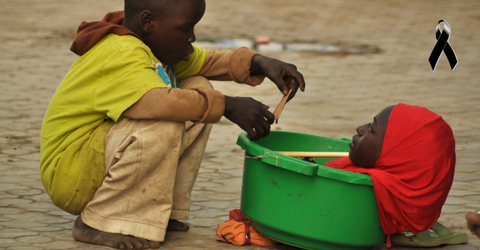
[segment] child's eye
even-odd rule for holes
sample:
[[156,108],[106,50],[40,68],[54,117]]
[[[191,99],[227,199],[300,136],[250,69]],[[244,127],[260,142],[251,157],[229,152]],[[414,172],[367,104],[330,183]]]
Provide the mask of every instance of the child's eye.
[[180,30],[183,32],[189,32],[192,28],[192,26],[186,26],[188,27],[184,27]]

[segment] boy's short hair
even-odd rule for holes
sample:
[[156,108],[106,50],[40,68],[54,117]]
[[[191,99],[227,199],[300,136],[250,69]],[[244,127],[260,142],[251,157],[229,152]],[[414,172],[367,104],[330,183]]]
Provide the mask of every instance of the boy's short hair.
[[163,16],[167,15],[173,7],[184,1],[182,0],[124,0],[125,19],[133,18],[145,10],[150,10]]

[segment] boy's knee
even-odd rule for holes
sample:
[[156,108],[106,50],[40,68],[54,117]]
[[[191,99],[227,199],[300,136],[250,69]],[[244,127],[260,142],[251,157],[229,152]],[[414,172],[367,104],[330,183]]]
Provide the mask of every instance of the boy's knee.
[[179,84],[180,88],[186,89],[199,88],[209,89],[213,89],[213,87],[210,81],[206,78],[202,76],[194,76],[192,77],[186,78],[179,81]]

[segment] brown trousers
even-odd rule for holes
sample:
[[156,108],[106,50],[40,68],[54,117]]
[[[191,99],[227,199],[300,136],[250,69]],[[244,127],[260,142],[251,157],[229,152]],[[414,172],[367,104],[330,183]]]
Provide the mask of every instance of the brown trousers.
[[[160,242],[164,241],[165,234],[169,219],[184,220],[188,219],[191,200],[191,192],[197,176],[211,129],[212,124],[206,124],[186,122],[175,122],[151,120],[134,120],[125,118],[112,126],[105,139],[105,158],[106,176],[101,186],[81,214],[82,220],[88,225],[100,231],[123,234]],[[180,81],[180,88],[212,88],[210,82],[202,77],[194,77]]]

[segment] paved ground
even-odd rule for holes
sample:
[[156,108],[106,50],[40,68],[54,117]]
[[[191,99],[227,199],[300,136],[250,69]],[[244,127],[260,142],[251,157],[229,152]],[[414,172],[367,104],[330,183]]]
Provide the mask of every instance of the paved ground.
[[[313,42],[345,49],[360,49],[364,53],[331,53],[287,51],[263,51],[264,54],[294,63],[303,73],[307,82],[307,92],[298,94],[297,98],[287,105],[279,123],[273,129],[316,134],[334,137],[351,137],[356,126],[367,122],[385,106],[401,102],[425,106],[442,115],[452,126],[457,142],[458,161],[454,184],[439,221],[458,232],[466,232],[464,215],[465,211],[475,211],[480,208],[480,126],[479,48],[480,2],[472,0],[398,1],[362,0],[358,1],[274,0],[256,1],[252,0],[236,1],[208,0],[206,15],[197,28],[198,39],[217,38],[251,38],[262,35],[279,42]],[[11,250],[48,249],[85,249],[102,248],[75,242],[70,235],[74,217],[53,206],[42,188],[38,175],[39,155],[39,138],[42,119],[50,98],[76,56],[68,50],[78,23],[83,20],[98,20],[108,11],[121,9],[123,1],[115,0],[93,1],[16,0],[18,1],[0,1],[0,248]],[[243,152],[235,143],[241,129],[223,120],[215,126],[195,188],[189,233],[169,233],[163,249],[235,249],[236,247],[214,241],[215,226],[227,219],[228,210],[239,207],[242,175]],[[444,55],[433,73],[427,60],[436,40],[434,35],[435,27],[439,19],[446,19],[452,27],[451,43],[459,59],[458,67],[452,73]],[[256,88],[226,83],[215,83],[216,88],[227,94],[247,96],[251,95],[274,108],[281,97],[269,81]],[[444,247],[439,249],[479,249],[480,241],[471,235],[467,245]],[[286,245],[267,249],[293,249]]]

